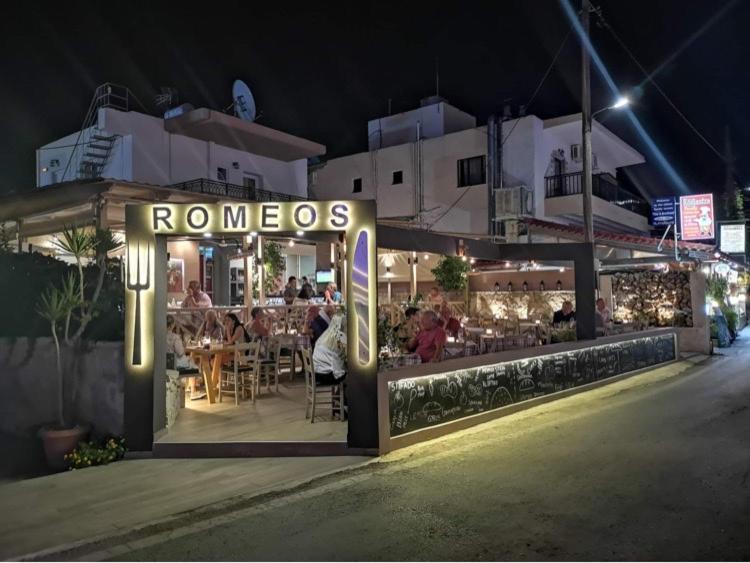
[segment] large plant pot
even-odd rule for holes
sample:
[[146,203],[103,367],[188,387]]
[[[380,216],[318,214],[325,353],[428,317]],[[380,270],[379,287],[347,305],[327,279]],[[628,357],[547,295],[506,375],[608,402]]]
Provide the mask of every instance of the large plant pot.
[[39,432],[42,440],[47,463],[50,468],[56,470],[62,470],[66,468],[68,464],[64,456],[74,450],[79,442],[83,441],[88,437],[89,431],[88,427],[76,425],[75,427],[62,429],[50,428],[44,428]]

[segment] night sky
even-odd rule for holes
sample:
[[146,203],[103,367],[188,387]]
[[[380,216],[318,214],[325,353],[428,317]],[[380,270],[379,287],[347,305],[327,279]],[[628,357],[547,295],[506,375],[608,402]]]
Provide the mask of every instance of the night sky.
[[[26,3],[26,12],[6,12],[1,22],[4,47],[0,50],[2,126],[0,141],[0,192],[33,189],[34,148],[79,128],[96,85],[108,81],[129,86],[151,112],[156,113],[153,99],[162,85],[178,88],[182,101],[220,110],[231,103],[231,81],[240,77],[250,84],[262,115],[260,123],[326,144],[329,157],[366,150],[366,120],[386,114],[390,97],[394,113],[410,109],[435,90],[435,58],[440,60],[440,93],[454,105],[477,116],[480,124],[505,104],[526,104],[570,26],[557,0],[502,0],[493,2],[349,2],[341,5],[317,1],[298,5],[276,2],[213,3],[194,10],[187,6],[125,3]],[[723,152],[725,125],[730,126],[739,183],[750,186],[750,113],[748,103],[750,44],[750,2],[743,0],[602,0],[599,4],[608,22],[649,72],[677,53],[654,77],[675,104],[713,145]],[[635,99],[634,112],[694,193],[722,187],[725,166],[674,112],[605,29],[592,25],[592,40],[618,85]],[[546,118],[580,111],[580,52],[577,38],[571,34],[558,61],[528,112]],[[648,196],[676,192],[623,114],[609,112],[601,117],[605,124],[639,149],[652,164],[639,167],[632,178]],[[597,110],[613,101],[603,82],[592,67],[592,107]],[[728,3],[726,12],[679,52],[682,45]]]

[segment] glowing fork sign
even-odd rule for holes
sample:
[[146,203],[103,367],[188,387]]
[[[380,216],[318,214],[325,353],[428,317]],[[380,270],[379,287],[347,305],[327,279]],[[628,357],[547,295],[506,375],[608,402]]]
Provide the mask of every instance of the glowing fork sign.
[[140,253],[140,241],[137,241],[136,248],[135,280],[133,283],[131,274],[132,270],[131,249],[132,245],[128,243],[127,256],[127,273],[126,286],[128,290],[134,291],[136,296],[135,307],[135,314],[133,340],[133,348],[132,365],[142,365],[141,354],[141,318],[140,295],[141,291],[150,288],[150,245],[146,244],[146,267],[145,282],[141,282],[141,275],[140,264],[141,260]]

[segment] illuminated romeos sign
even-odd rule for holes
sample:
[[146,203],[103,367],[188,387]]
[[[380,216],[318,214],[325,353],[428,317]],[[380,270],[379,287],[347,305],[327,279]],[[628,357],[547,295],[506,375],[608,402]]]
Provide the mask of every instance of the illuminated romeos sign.
[[209,232],[245,232],[252,231],[277,232],[303,230],[320,231],[346,231],[350,227],[352,210],[350,204],[343,202],[296,202],[292,203],[229,203],[209,205],[151,205],[150,227],[155,234],[165,234]]

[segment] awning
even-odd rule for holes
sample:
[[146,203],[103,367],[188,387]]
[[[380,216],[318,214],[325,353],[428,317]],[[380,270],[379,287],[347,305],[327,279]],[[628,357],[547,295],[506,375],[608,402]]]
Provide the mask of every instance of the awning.
[[[624,248],[667,255],[674,254],[675,240],[668,235],[662,243],[661,250],[657,250],[661,239],[653,237],[603,231],[594,231],[595,242],[599,244],[607,244],[615,247]],[[584,232],[582,227],[572,226],[529,217],[521,219],[529,228],[530,233],[563,238],[568,240],[582,242],[584,238]],[[714,259],[714,255],[717,250],[715,245],[685,241],[677,241],[678,250],[683,251],[693,257],[700,259]],[[721,258],[735,262],[729,255],[721,254]]]

